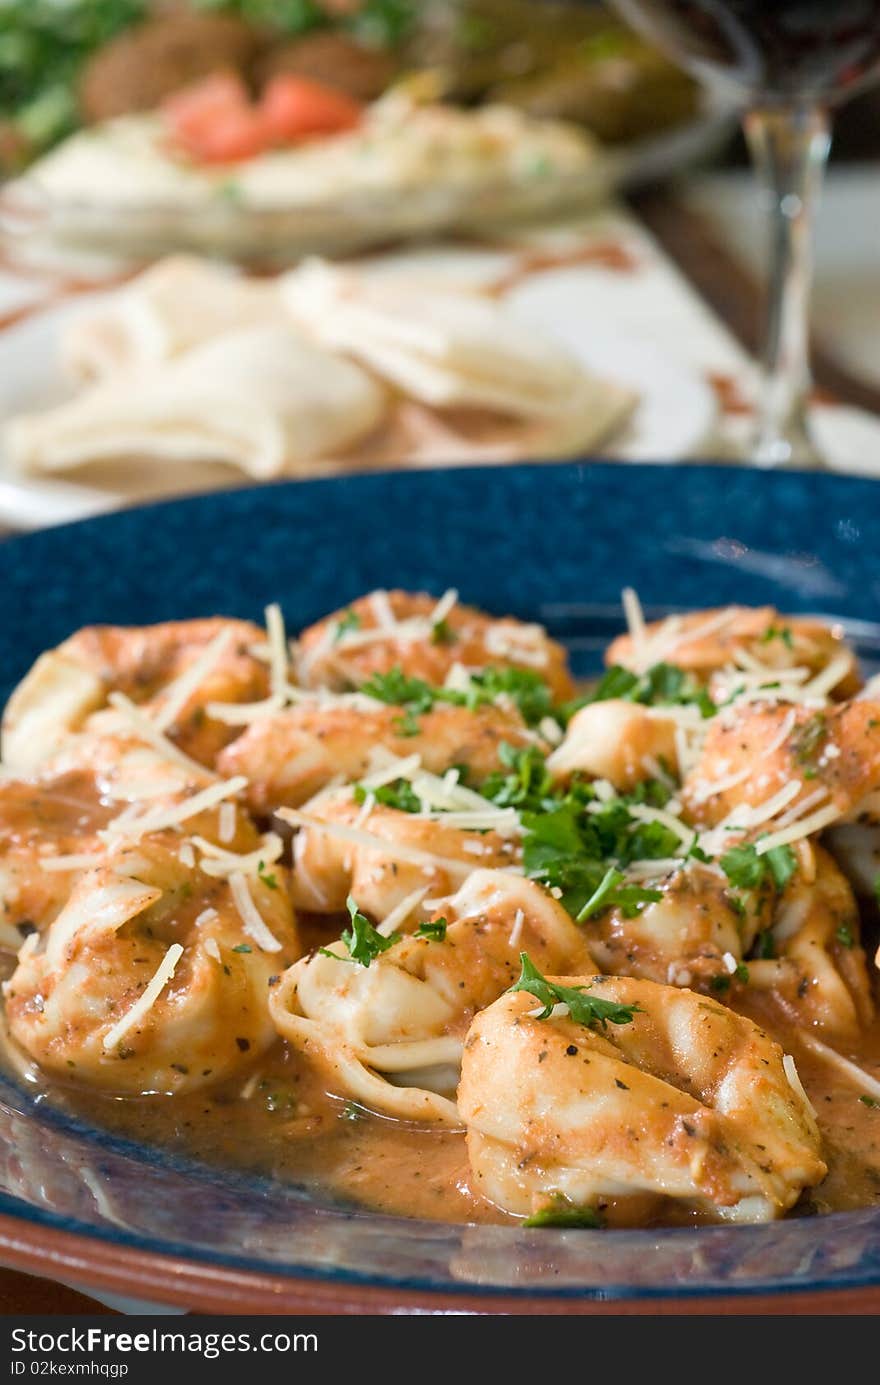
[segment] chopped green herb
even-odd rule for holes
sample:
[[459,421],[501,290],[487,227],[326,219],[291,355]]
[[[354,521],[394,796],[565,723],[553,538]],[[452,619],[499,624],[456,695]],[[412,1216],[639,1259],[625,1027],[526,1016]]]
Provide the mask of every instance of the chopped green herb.
[[551,690],[542,677],[534,671],[516,668],[488,668],[471,675],[472,690],[467,696],[491,703],[502,697],[510,699],[517,707],[525,722],[531,726],[537,725],[544,717],[555,714]]
[[421,728],[418,718],[411,709],[407,708],[401,717],[395,718],[392,722],[392,727],[398,736],[409,738],[420,734]]
[[607,1027],[608,1022],[619,1025],[631,1023],[635,1012],[642,1008],[637,1005],[626,1006],[590,995],[588,986],[566,987],[548,981],[533,964],[525,952],[520,952],[521,974],[516,983],[509,988],[510,992],[526,992],[534,996],[544,1008],[538,1019],[547,1019],[557,1003],[567,1005],[571,1019],[589,1028]]
[[731,976],[728,974],[718,974],[710,978],[709,986],[712,991],[719,994],[725,993],[730,989],[731,983]]
[[851,950],[855,945],[855,934],[852,925],[847,922],[843,922],[835,929],[835,936],[838,942],[843,946]]
[[522,1226],[528,1228],[552,1227],[561,1228],[577,1228],[600,1229],[603,1224],[601,1218],[594,1209],[572,1203],[568,1198],[560,1194],[556,1194],[552,1202],[541,1208],[523,1221]]
[[[400,940],[400,934],[393,933],[386,937],[377,930],[359,910],[353,897],[349,896],[346,902],[351,922],[351,928],[343,931],[341,939],[348,951],[350,960],[368,968],[372,961]],[[337,960],[344,960],[328,949],[320,948],[320,952]]]
[[749,971],[747,966],[743,963],[738,963],[733,974],[736,980],[743,984],[748,984],[749,980]]
[[[534,725],[553,712],[552,694],[544,680],[534,671],[508,668],[489,668],[470,674],[470,686],[465,690],[434,686],[419,678],[407,676],[398,666],[388,672],[375,674],[361,686],[361,692],[387,704],[406,707],[414,716],[428,712],[438,703],[466,707],[472,710],[493,703],[502,696],[516,705],[527,724]],[[442,628],[443,621],[435,629]]]
[[581,922],[610,907],[619,907],[626,918],[635,917],[644,904],[659,901],[662,897],[662,891],[623,883],[625,878],[622,872],[612,866],[606,873],[596,890],[576,915],[576,921]]
[[417,813],[421,811],[421,802],[408,780],[399,778],[391,783],[369,789],[359,784],[354,786],[353,793],[356,802],[362,804],[371,796],[377,803],[406,813]]
[[797,869],[797,857],[790,845],[781,845],[770,849],[761,858],[767,862],[775,884],[778,890],[783,890]]
[[274,874],[267,872],[264,861],[259,861],[257,870],[258,878],[269,888],[273,890],[277,890],[278,886],[277,878]]
[[782,845],[771,849],[765,853],[759,854],[754,843],[743,843],[732,848],[720,858],[720,864],[732,886],[746,890],[758,890],[771,879],[778,890],[783,890],[797,867],[797,858],[789,845]]
[[431,643],[435,645],[448,645],[455,642],[456,636],[454,631],[446,619],[442,619],[432,624]]
[[754,843],[744,843],[732,848],[720,857],[720,865],[731,884],[738,888],[751,890],[759,888],[764,881],[767,869],[765,861],[758,855]]
[[366,1112],[354,1102],[350,1101],[346,1101],[343,1105],[339,1113],[339,1119],[343,1119],[351,1121],[358,1121],[365,1118]]
[[618,698],[648,705],[696,705],[704,717],[712,717],[718,709],[706,690],[698,684],[682,669],[675,665],[661,662],[649,668],[645,674],[639,676],[620,666],[612,666],[604,675],[590,697],[583,701],[599,701]]
[[448,924],[446,918],[441,918],[424,922],[416,929],[413,936],[431,941],[443,942],[446,937]]
[[502,741],[498,752],[500,760],[509,772],[498,770],[489,775],[483,784],[480,791],[486,798],[500,807],[513,807],[541,811],[552,805],[553,793],[553,783],[546,769],[545,758],[536,746],[517,747]]
[[789,627],[777,627],[771,623],[763,633],[760,639],[760,643],[765,644],[777,639],[784,643],[789,650],[793,649],[793,641],[792,632]]
[[231,948],[233,952],[243,954],[250,954],[252,951],[252,947],[246,943],[242,943]]
[[880,1100],[866,1094],[861,1094],[858,1099],[861,1104],[873,1109],[880,1109]]
[[349,607],[336,624],[333,639],[334,643],[338,642],[346,633],[359,629],[362,623],[361,618],[357,612]]
[[769,929],[760,933],[757,938],[755,947],[756,955],[759,959],[768,960],[775,958],[775,942],[772,930]]

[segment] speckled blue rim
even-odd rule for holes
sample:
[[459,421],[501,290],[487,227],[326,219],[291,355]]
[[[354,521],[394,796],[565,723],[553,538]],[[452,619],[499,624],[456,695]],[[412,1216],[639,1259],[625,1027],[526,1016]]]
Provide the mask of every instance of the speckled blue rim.
[[[619,591],[635,585],[649,611],[740,601],[827,613],[844,619],[869,664],[880,662],[880,572],[875,561],[880,535],[880,491],[873,482],[818,474],[766,473],[715,466],[676,469],[579,464],[384,474],[238,490],[145,507],[16,539],[0,545],[0,696],[5,696],[38,653],[80,625],[100,621],[137,623],[217,612],[258,618],[267,601],[279,599],[294,629],[374,586],[459,590],[463,600],[542,622],[569,645],[578,672],[596,667],[601,647],[620,626]],[[215,1170],[93,1130],[46,1106],[12,1082],[0,1081],[0,1211],[30,1223],[199,1264],[333,1283],[537,1298],[649,1298],[825,1290],[880,1285],[880,1209],[768,1226],[601,1233],[458,1227],[374,1215],[329,1203],[311,1191]]]

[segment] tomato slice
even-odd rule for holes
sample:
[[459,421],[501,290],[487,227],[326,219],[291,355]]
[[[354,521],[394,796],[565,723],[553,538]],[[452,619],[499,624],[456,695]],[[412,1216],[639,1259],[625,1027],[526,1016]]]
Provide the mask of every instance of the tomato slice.
[[270,148],[353,128],[361,119],[361,107],[355,100],[319,83],[289,75],[279,75],[269,83],[259,103],[253,104],[242,80],[233,74],[218,73],[169,97],[161,107],[172,145],[197,161],[213,163],[238,162],[256,156]]
[[362,108],[358,102],[341,92],[317,82],[290,74],[279,74],[269,82],[262,95],[260,107],[266,127],[272,139],[279,144],[292,143],[314,135],[337,133],[356,127],[361,120]]

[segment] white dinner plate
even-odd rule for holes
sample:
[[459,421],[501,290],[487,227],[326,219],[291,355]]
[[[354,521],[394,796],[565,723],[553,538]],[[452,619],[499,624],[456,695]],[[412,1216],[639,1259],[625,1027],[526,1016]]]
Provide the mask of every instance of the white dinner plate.
[[[640,338],[615,305],[621,294],[633,292],[626,280],[605,283],[600,276],[564,271],[535,274],[507,296],[514,312],[540,324],[544,332],[565,342],[594,372],[634,388],[641,401],[626,428],[601,451],[621,461],[679,461],[694,457],[709,436],[717,413],[714,392],[689,364],[672,359],[653,342]],[[152,465],[106,466],[98,484],[82,484],[73,473],[63,479],[19,476],[11,467],[0,443],[0,520],[24,530],[66,522],[142,500],[247,482],[231,468],[204,464],[160,468]],[[50,407],[70,397],[73,391],[60,366],[58,347],[59,328],[75,314],[87,311],[104,296],[91,293],[51,307],[0,333],[0,424],[16,414]],[[453,248],[389,257],[381,270],[433,271],[476,283],[497,274],[505,256]],[[615,325],[623,318],[624,330]]]

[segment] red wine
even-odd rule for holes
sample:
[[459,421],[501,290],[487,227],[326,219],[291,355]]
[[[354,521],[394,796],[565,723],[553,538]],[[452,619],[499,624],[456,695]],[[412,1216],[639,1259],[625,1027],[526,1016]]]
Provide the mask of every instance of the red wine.
[[803,100],[831,103],[843,99],[880,64],[880,0],[613,0],[619,10],[672,57],[710,85],[752,103],[758,101],[789,102]]

